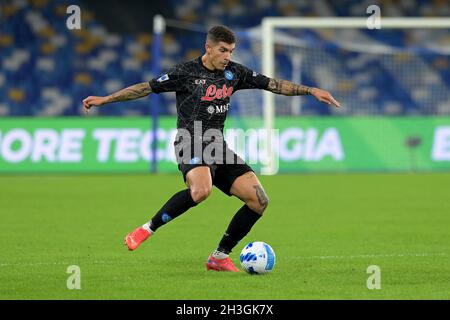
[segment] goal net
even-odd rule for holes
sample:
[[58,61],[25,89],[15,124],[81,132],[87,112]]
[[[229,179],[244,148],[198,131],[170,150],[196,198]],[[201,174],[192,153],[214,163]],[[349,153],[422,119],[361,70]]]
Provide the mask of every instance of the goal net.
[[[344,106],[340,109],[332,108],[310,97],[290,97],[252,90],[239,92],[233,98],[237,104],[235,121],[241,121],[241,127],[246,125],[242,122],[247,117],[263,120],[266,133],[273,132],[277,127],[276,123],[278,119],[308,116],[431,116],[450,115],[450,39],[448,33],[450,19],[426,18],[381,18],[381,29],[368,30],[366,19],[352,18],[265,18],[261,27],[238,33],[239,41],[234,59],[269,76],[324,89],[331,92],[336,99]],[[263,173],[272,174],[277,172],[277,142],[272,133],[267,135]]]

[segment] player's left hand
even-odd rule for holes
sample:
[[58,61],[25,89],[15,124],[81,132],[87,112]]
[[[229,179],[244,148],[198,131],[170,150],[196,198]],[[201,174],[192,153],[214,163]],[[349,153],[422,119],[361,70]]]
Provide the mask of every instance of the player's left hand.
[[315,98],[321,102],[322,102],[326,103],[330,105],[332,104],[336,106],[336,107],[340,107],[341,105],[329,92],[318,88],[312,88],[311,93]]
[[100,106],[106,103],[106,98],[104,97],[93,96],[89,96],[83,100],[83,106],[86,114],[88,114],[91,107],[96,106]]

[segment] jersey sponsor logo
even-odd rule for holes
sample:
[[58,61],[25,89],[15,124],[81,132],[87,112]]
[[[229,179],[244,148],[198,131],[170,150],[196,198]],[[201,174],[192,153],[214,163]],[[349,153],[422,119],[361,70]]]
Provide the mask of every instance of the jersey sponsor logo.
[[196,79],[195,82],[196,85],[205,85],[206,83],[206,79]]
[[216,99],[224,99],[228,97],[231,97],[233,91],[233,87],[231,87],[227,88],[225,83],[221,89],[217,89],[216,85],[212,84],[207,89],[205,94],[201,99],[201,101],[212,101]]
[[169,80],[169,78],[168,74],[164,74],[164,75],[157,79],[157,82],[161,83],[162,82]]
[[234,75],[231,71],[227,70],[224,73],[225,78],[228,80],[230,80],[230,81],[234,79]]
[[210,105],[209,107],[208,105],[207,111],[209,114],[213,114],[215,111],[215,110],[214,106]]
[[212,105],[208,106],[207,111],[210,114],[218,113],[219,114],[227,112],[229,109],[230,103],[228,103],[224,105],[215,105],[217,106]]

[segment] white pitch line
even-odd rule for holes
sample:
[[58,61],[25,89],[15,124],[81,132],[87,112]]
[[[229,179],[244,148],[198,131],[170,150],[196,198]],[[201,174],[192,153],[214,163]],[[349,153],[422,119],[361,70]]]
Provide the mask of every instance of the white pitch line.
[[329,256],[301,256],[293,257],[290,259],[318,260],[325,260],[330,259],[328,260],[341,259],[349,259],[372,258],[378,258],[401,257],[422,257],[443,256],[447,256],[447,253],[401,253],[399,254],[375,254],[355,255],[351,255]]

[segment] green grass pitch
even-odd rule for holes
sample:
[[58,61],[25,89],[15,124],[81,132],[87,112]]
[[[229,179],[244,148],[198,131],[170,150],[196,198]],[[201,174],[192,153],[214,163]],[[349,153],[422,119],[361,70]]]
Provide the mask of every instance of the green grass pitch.
[[[238,244],[231,256],[239,267],[239,251],[249,241],[265,241],[272,246],[276,254],[276,264],[272,273],[262,276],[251,276],[243,272],[236,274],[206,271],[204,263],[210,252],[215,248],[230,220],[241,204],[236,198],[229,198],[216,189],[206,201],[162,228],[136,251],[130,253],[122,243],[127,233],[148,220],[172,194],[184,187],[181,175],[84,175],[0,176],[0,299],[251,299],[450,299],[450,173],[430,174],[358,174],[282,175],[260,178],[271,200],[268,209],[246,238]],[[81,271],[81,290],[67,289],[67,267],[78,265]],[[377,265],[381,272],[381,290],[367,289],[367,267]]]

